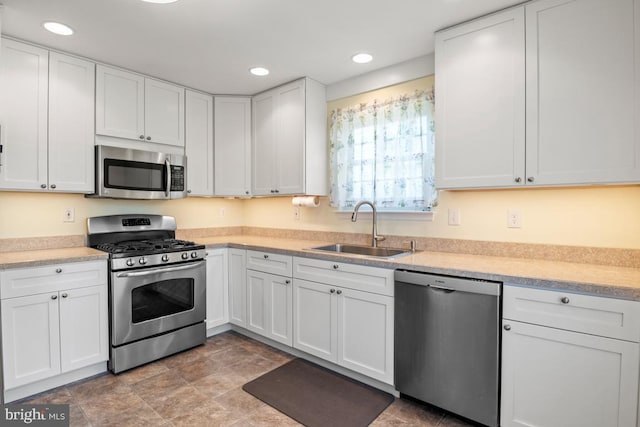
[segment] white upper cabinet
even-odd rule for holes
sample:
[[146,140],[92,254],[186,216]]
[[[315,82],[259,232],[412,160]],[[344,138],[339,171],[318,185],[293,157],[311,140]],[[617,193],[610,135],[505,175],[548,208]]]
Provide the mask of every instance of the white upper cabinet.
[[632,0],[542,0],[526,5],[527,146],[526,159],[527,178],[539,185],[632,182],[640,180],[640,144],[638,122],[639,103],[636,87],[640,70],[635,64],[640,43],[638,30],[640,2]]
[[159,81],[136,74],[98,65],[96,76],[96,133],[100,135],[178,146],[184,146],[185,107],[184,88],[171,84]]
[[270,90],[253,97],[253,108],[252,185],[253,195],[287,195],[300,194],[327,195],[327,175],[326,114],[326,99],[324,86],[313,80],[306,78]]
[[215,165],[214,170],[215,196],[242,196],[246,197],[251,195],[251,98],[245,97],[220,97],[216,96],[214,101],[215,127]]
[[636,84],[640,70],[634,65],[639,53],[640,2],[636,0],[539,0],[436,33],[436,121],[437,125],[436,184],[439,188],[465,188],[601,184],[638,182],[640,178],[640,142],[637,115],[639,105]]
[[444,31],[436,33],[436,163],[436,183],[439,188],[490,187],[520,185],[515,179],[524,175],[525,101],[524,9],[518,8],[509,10]]
[[11,40],[3,40],[0,79],[3,97],[0,103],[0,119],[2,152],[0,156],[0,188],[12,190],[30,190],[89,193],[94,189],[94,85],[95,67],[93,63]]
[[213,174],[214,166],[213,127],[213,97],[202,93],[186,90],[186,122],[185,126],[186,136],[185,151],[187,158],[187,191],[189,196],[214,196],[214,183]]

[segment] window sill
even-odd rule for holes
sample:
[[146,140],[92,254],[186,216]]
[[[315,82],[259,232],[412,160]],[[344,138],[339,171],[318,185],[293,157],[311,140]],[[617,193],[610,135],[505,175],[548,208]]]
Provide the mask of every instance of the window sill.
[[[434,214],[433,210],[429,212],[425,211],[379,211],[377,214],[379,220],[409,221],[433,221]],[[334,213],[340,218],[351,218],[353,211],[346,211],[334,210]],[[366,211],[358,211],[358,218],[371,218],[372,214],[371,209]]]

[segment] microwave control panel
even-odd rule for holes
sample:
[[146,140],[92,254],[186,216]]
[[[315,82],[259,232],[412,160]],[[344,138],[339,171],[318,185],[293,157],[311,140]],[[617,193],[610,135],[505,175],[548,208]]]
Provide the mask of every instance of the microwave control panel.
[[185,170],[184,166],[171,165],[171,180],[170,191],[184,191],[185,187]]

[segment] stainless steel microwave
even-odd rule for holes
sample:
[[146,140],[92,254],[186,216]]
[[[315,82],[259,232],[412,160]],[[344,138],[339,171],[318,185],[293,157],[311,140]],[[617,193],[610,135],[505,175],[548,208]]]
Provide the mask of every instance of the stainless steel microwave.
[[96,165],[95,193],[89,197],[132,199],[174,199],[186,197],[186,156],[100,145],[95,147]]

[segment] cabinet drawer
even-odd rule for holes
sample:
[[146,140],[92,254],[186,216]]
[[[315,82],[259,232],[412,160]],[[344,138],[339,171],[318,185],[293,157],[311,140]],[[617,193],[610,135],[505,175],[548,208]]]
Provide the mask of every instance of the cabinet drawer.
[[290,256],[259,251],[247,250],[247,269],[250,269],[264,272],[278,275],[291,277],[292,273],[292,257]]
[[106,261],[90,261],[86,262],[53,264],[45,266],[10,269],[0,272],[0,298],[3,299],[78,288],[97,285],[106,285],[108,278]]
[[352,289],[392,296],[394,292],[394,270],[339,262],[294,257],[293,262],[293,277]]
[[505,284],[503,294],[503,318],[595,335],[626,340],[636,342],[640,342],[640,302],[601,297],[553,290],[536,289]]

